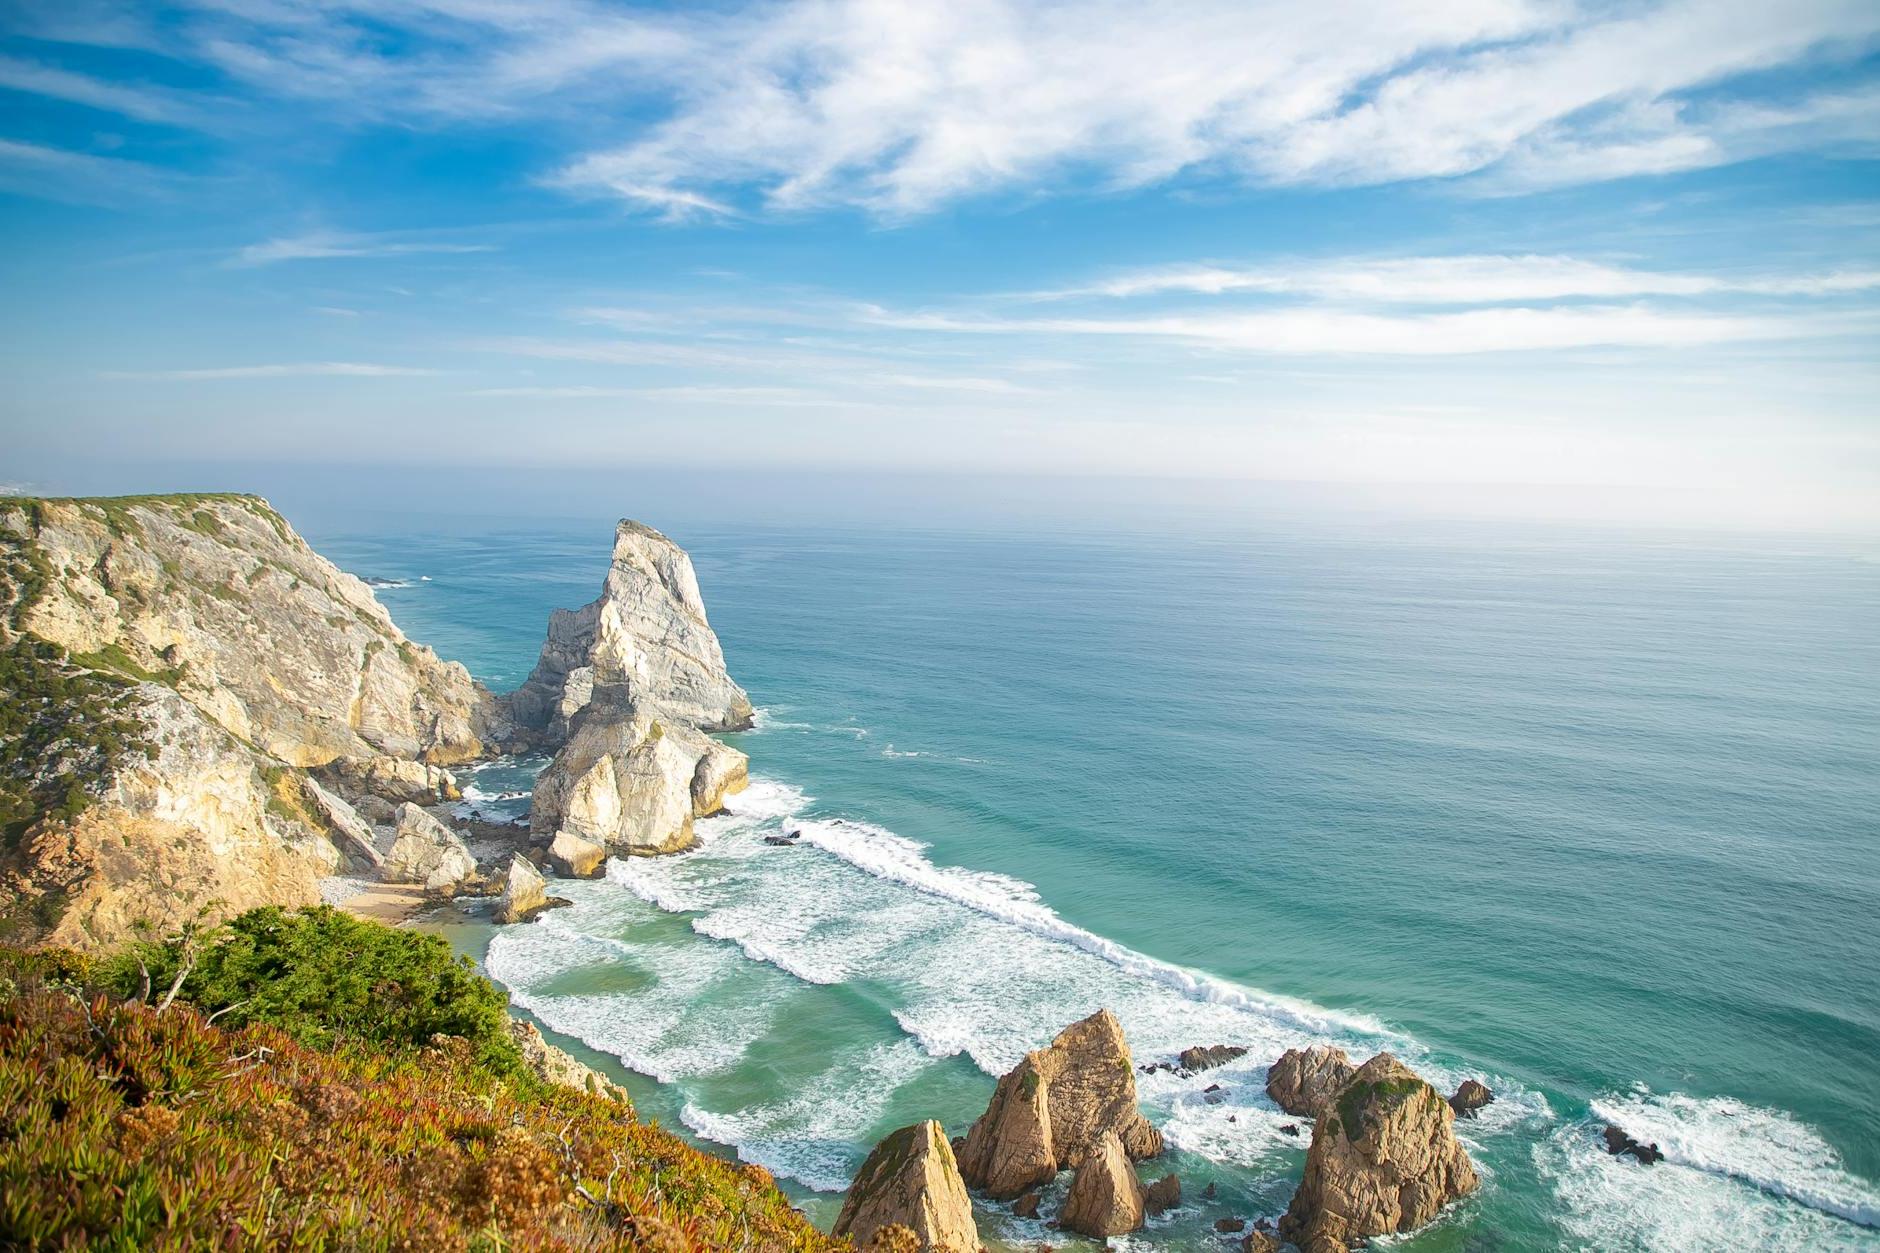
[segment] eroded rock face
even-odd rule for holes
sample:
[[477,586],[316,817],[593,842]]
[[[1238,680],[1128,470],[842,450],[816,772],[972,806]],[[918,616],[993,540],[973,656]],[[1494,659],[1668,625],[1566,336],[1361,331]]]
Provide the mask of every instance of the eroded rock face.
[[[531,827],[539,840],[564,831],[621,855],[646,855],[684,850],[694,843],[693,819],[719,810],[726,790],[744,785],[744,756],[687,726],[644,712],[621,715],[610,708],[590,708],[577,717],[573,736],[538,778],[532,804]],[[701,793],[698,782],[701,770],[710,767],[718,785]]]
[[419,884],[432,891],[449,891],[476,872],[475,860],[456,833],[419,806],[407,802],[397,808],[397,822],[390,845],[383,853],[381,872],[387,882]]
[[1144,1191],[1120,1139],[1113,1131],[1104,1133],[1078,1166],[1057,1220],[1064,1229],[1099,1238],[1126,1234],[1143,1226],[1145,1207]]
[[518,728],[551,746],[567,740],[574,719],[602,689],[620,688],[623,708],[664,710],[669,720],[710,731],[745,729],[751,725],[752,709],[747,695],[728,677],[718,639],[709,625],[690,557],[672,541],[645,525],[625,519],[618,524],[610,569],[600,598],[579,610],[555,610],[538,664],[524,685],[506,701]]
[[909,1230],[918,1242],[916,1247],[928,1253],[977,1253],[979,1243],[968,1194],[945,1134],[937,1122],[929,1121],[896,1130],[874,1148],[854,1179],[832,1234],[850,1237],[858,1247],[869,1247],[877,1233],[896,1226]]
[[1267,1095],[1284,1111],[1297,1116],[1317,1118],[1331,1099],[1356,1073],[1343,1049],[1327,1046],[1314,1046],[1303,1050],[1289,1050],[1269,1069],[1266,1084]]
[[1033,1051],[999,1082],[986,1112],[970,1129],[960,1156],[962,1172],[969,1185],[1006,1200],[1053,1178],[1059,1169],[1078,1167],[1107,1134],[1113,1133],[1129,1160],[1142,1160],[1161,1152],[1162,1136],[1143,1118],[1137,1105],[1133,1064],[1120,1025],[1106,1009],[1068,1027],[1046,1048]]
[[631,1103],[626,1090],[580,1062],[563,1050],[549,1043],[533,1023],[512,1017],[508,1022],[509,1031],[529,1069],[545,1082],[602,1096],[629,1108]]
[[1475,1170],[1453,1131],[1454,1111],[1436,1090],[1387,1052],[1366,1061],[1325,1107],[1316,1124],[1303,1179],[1280,1226],[1281,1234],[1307,1253],[1341,1253],[1359,1239],[1411,1230],[1430,1221],[1442,1207],[1479,1186]]

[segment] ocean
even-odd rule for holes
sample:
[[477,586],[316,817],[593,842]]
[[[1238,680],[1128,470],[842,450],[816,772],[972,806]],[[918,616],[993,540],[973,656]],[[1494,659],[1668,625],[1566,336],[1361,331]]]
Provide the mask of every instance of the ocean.
[[[1189,1200],[1127,1241],[1131,1247],[1221,1249],[1215,1218],[1278,1216],[1299,1179],[1306,1142],[1263,1097],[1263,1069],[1287,1046],[1331,1040],[1359,1058],[1390,1048],[1447,1092],[1465,1076],[1486,1080],[1499,1099],[1460,1129],[1486,1183],[1402,1249],[1880,1249],[1880,546],[1853,541],[1342,518],[1016,528],[649,518],[690,550],[731,670],[761,710],[756,730],[726,738],[750,755],[754,782],[689,855],[611,863],[606,879],[556,887],[576,904],[520,928],[444,928],[545,1025],[629,1070],[643,1112],[775,1172],[822,1222],[876,1137],[922,1117],[963,1133],[1002,1072],[1069,1022],[1107,1005],[1144,1063],[1196,1044],[1248,1045],[1245,1059],[1197,1077],[1143,1076],[1143,1107],[1165,1134]],[[499,523],[410,516],[366,529],[338,518],[307,529],[316,547],[356,573],[403,581],[378,593],[402,627],[503,691],[532,667],[550,608],[591,601],[608,562],[611,518]],[[534,762],[502,762],[465,773],[470,803],[490,815],[525,813]],[[982,1206],[982,1235],[1016,1245],[1063,1242],[1057,1233]],[[1668,1155],[1652,1168],[1604,1153],[1597,1132],[1610,1119]],[[798,848],[762,843],[783,822],[804,829]]]

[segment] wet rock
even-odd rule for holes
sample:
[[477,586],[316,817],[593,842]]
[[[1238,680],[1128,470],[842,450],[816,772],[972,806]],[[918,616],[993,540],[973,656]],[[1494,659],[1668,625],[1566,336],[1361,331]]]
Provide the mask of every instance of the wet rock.
[[1460,1084],[1456,1091],[1449,1099],[1450,1106],[1457,1115],[1464,1117],[1472,1117],[1477,1110],[1493,1102],[1495,1098],[1494,1093],[1485,1085],[1474,1079],[1467,1079]]
[[1245,1047],[1225,1045],[1197,1046],[1184,1049],[1178,1056],[1179,1066],[1191,1072],[1200,1072],[1217,1067],[1245,1055],[1248,1051]]
[[1297,1123],[1282,1124],[1278,1129],[1280,1133],[1288,1136],[1298,1138],[1301,1134],[1300,1128]]
[[1054,1177],[1059,1169],[1079,1167],[1105,1134],[1114,1132],[1127,1158],[1138,1161],[1161,1152],[1162,1140],[1138,1110],[1132,1060],[1120,1026],[1108,1010],[1103,1010],[1067,1028],[1046,1048],[1033,1051],[999,1082],[985,1114],[972,1125],[960,1155],[961,1171],[970,1186],[982,1189],[996,1199],[1009,1199]]
[[1216,1198],[1217,1194],[1217,1185],[1211,1180],[1203,1190],[1200,1197],[1205,1200],[1212,1200]]
[[1139,1229],[1143,1223],[1145,1208],[1144,1192],[1118,1135],[1107,1130],[1084,1158],[1075,1175],[1058,1218],[1064,1229],[1099,1238],[1120,1235]]
[[1181,1184],[1178,1176],[1172,1173],[1164,1176],[1146,1188],[1144,1194],[1144,1204],[1146,1213],[1152,1216],[1158,1215],[1176,1207],[1181,1203],[1182,1193]]
[[1266,1089],[1270,1098],[1287,1114],[1317,1118],[1333,1095],[1349,1081],[1355,1072],[1342,1049],[1326,1046],[1314,1046],[1303,1050],[1288,1050],[1268,1071]]
[[1210,1105],[1219,1105],[1225,1101],[1227,1090],[1220,1085],[1216,1084],[1208,1086],[1203,1092],[1203,1100]]
[[1012,1208],[1012,1213],[1017,1217],[1025,1219],[1036,1219],[1039,1213],[1041,1197],[1039,1192],[1035,1190],[1024,1193],[1014,1202]]
[[850,1237],[858,1247],[868,1247],[878,1234],[899,1226],[912,1234],[915,1253],[977,1253],[979,1244],[968,1195],[944,1132],[937,1122],[929,1121],[898,1129],[877,1144],[854,1179],[832,1234]]
[[1281,1235],[1308,1253],[1340,1253],[1360,1239],[1412,1230],[1432,1220],[1443,1206],[1478,1187],[1476,1172],[1453,1131],[1454,1112],[1436,1090],[1388,1053],[1380,1053],[1364,1064],[1326,1106],[1316,1124],[1303,1178],[1280,1225]]
[[1612,1155],[1630,1155],[1643,1164],[1650,1165],[1662,1160],[1664,1155],[1655,1143],[1643,1143],[1635,1139],[1614,1124],[1607,1124],[1602,1132],[1607,1152]]

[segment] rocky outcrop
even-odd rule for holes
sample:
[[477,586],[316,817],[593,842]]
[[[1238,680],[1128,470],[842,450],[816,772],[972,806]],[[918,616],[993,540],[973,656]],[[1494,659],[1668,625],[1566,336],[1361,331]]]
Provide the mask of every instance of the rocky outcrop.
[[617,529],[612,565],[600,598],[579,611],[555,611],[540,660],[530,678],[506,703],[516,726],[536,744],[558,750],[536,784],[530,827],[540,844],[565,831],[623,856],[676,852],[693,844],[692,820],[722,811],[725,799],[748,783],[745,756],[705,733],[750,726],[750,701],[726,673],[719,644],[707,621],[690,560],[673,542],[640,524],[624,520]]
[[537,1077],[552,1084],[605,1097],[626,1106],[631,1104],[626,1090],[580,1062],[563,1050],[549,1043],[533,1023],[512,1017],[508,1023],[510,1035],[520,1051],[524,1062]]
[[1318,1116],[1303,1178],[1279,1227],[1282,1235],[1306,1253],[1341,1253],[1358,1240],[1414,1229],[1433,1219],[1443,1206],[1475,1189],[1479,1182],[1469,1157],[1453,1133],[1454,1112],[1438,1092],[1389,1053],[1380,1053],[1361,1066]]
[[1105,1132],[1077,1169],[1057,1220],[1064,1229],[1099,1238],[1121,1235],[1137,1230],[1144,1224],[1145,1194],[1122,1143],[1114,1131]]
[[512,855],[503,875],[501,894],[492,919],[500,925],[524,922],[559,903],[568,903],[547,896],[545,879],[528,860],[519,853]]
[[856,1175],[832,1232],[836,1237],[849,1236],[858,1247],[869,1247],[878,1232],[894,1227],[906,1228],[918,1241],[915,1247],[927,1253],[977,1253],[979,1242],[972,1216],[970,1199],[945,1134],[937,1122],[927,1121],[896,1130],[878,1143]]
[[1485,1085],[1475,1079],[1467,1079],[1462,1082],[1448,1101],[1453,1111],[1460,1117],[1472,1117],[1476,1111],[1492,1103],[1495,1099],[1494,1093]]
[[397,822],[389,848],[384,851],[381,867],[382,876],[387,882],[420,884],[430,891],[445,892],[453,889],[476,872],[476,862],[457,834],[419,806],[408,802],[398,807]]
[[1349,1082],[1356,1071],[1343,1050],[1328,1046],[1313,1046],[1302,1050],[1287,1050],[1268,1072],[1265,1088],[1269,1096],[1283,1111],[1296,1116],[1317,1118],[1337,1092]]
[[317,878],[344,868],[374,873],[397,837],[372,825],[396,821],[399,801],[433,803],[456,794],[447,765],[472,758],[507,733],[505,715],[464,669],[407,640],[362,582],[319,557],[262,499],[231,494],[77,500],[0,499],[0,646],[7,654],[4,698],[18,709],[33,703],[64,721],[39,758],[0,769],[0,810],[23,829],[0,857],[9,938],[108,949],[141,921],[164,932],[204,911],[220,916],[261,904],[300,905],[318,902]]
[[1249,1050],[1243,1046],[1215,1045],[1211,1046],[1196,1046],[1185,1049],[1177,1056],[1180,1069],[1196,1073],[1218,1067],[1245,1055]]
[[1144,1191],[1144,1205],[1146,1213],[1151,1216],[1158,1215],[1180,1205],[1182,1197],[1181,1183],[1178,1176],[1171,1173],[1151,1184]]
[[1138,1110],[1133,1065],[1120,1025],[1108,1010],[1102,1010],[1064,1029],[1049,1047],[1032,1052],[999,1081],[987,1110],[971,1127],[959,1156],[966,1183],[999,1199],[1009,1199],[1054,1177],[1060,1168],[1077,1168],[1097,1148],[1105,1135],[1113,1133],[1127,1158],[1140,1161],[1161,1152],[1162,1138]]
[[581,609],[554,611],[538,663],[525,684],[506,700],[517,727],[548,745],[560,744],[570,737],[573,719],[601,692],[616,688],[624,708],[664,710],[669,720],[708,731],[742,730],[751,726],[752,708],[747,695],[728,677],[719,641],[710,627],[690,557],[667,537],[645,525],[625,519],[618,524],[610,568],[600,598]]
[[1607,1152],[1613,1156],[1628,1155],[1645,1165],[1654,1165],[1665,1157],[1656,1143],[1645,1143],[1637,1140],[1615,1124],[1607,1124],[1603,1129],[1602,1135]]
[[599,876],[604,870],[606,851],[602,844],[584,839],[570,831],[557,831],[547,850],[547,860],[558,875],[570,878],[591,878]]

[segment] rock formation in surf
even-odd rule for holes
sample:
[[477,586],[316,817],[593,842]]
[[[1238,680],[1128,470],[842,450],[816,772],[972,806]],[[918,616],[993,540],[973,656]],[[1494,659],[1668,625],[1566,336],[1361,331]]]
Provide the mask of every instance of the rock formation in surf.
[[1053,1178],[1061,1168],[1076,1168],[1096,1149],[1106,1133],[1113,1133],[1127,1158],[1140,1161],[1161,1152],[1162,1136],[1143,1118],[1137,1105],[1134,1069],[1126,1040],[1114,1016],[1106,1008],[1064,1029],[1048,1047],[1033,1051],[998,1082],[988,1108],[969,1130],[959,1155],[965,1182],[997,1199],[1009,1199]]
[[1454,1135],[1454,1112],[1438,1091],[1388,1053],[1380,1053],[1362,1065],[1318,1116],[1302,1180],[1280,1225],[1281,1234],[1305,1253],[1342,1253],[1361,1239],[1411,1230],[1430,1221],[1445,1205],[1473,1191],[1479,1182],[1469,1157]]
[[1473,1117],[1476,1111],[1494,1102],[1495,1096],[1491,1089],[1475,1079],[1467,1079],[1462,1082],[1448,1101],[1451,1107],[1459,1117]]
[[676,852],[693,843],[692,820],[721,811],[725,797],[742,789],[747,781],[745,757],[705,733],[749,727],[753,713],[747,696],[727,675],[721,649],[708,622],[689,556],[663,535],[634,521],[622,521],[617,529],[612,561],[600,598],[579,610],[556,610],[540,658],[528,681],[504,703],[521,737],[556,754],[537,782],[530,826],[541,844],[563,831],[621,854]]
[[509,734],[500,706],[464,670],[405,638],[363,582],[322,559],[264,500],[247,495],[178,495],[82,500],[0,498],[0,639],[8,753],[0,768],[0,819],[10,830],[0,868],[0,927],[14,937],[98,950],[122,939],[140,919],[163,933],[207,907],[224,916],[260,904],[303,905],[318,901],[318,878],[350,865],[372,873],[399,836],[389,828],[400,802],[435,803],[456,790],[447,766],[475,758]]
[[1057,1220],[1062,1228],[1098,1239],[1134,1232],[1144,1224],[1145,1194],[1129,1157],[1115,1131],[1106,1131],[1076,1170]]
[[1296,1116],[1318,1118],[1333,1096],[1356,1074],[1344,1050],[1328,1046],[1313,1046],[1302,1050],[1287,1050],[1268,1071],[1266,1089],[1269,1096],[1283,1111]]
[[1178,1067],[1191,1073],[1197,1073],[1224,1065],[1248,1053],[1247,1047],[1228,1045],[1195,1046],[1184,1049],[1178,1056]]
[[898,1129],[878,1143],[856,1175],[832,1232],[836,1237],[849,1236],[860,1249],[870,1247],[878,1232],[897,1226],[911,1232],[920,1253],[977,1253],[979,1243],[969,1197],[944,1131],[937,1122],[927,1121]]

